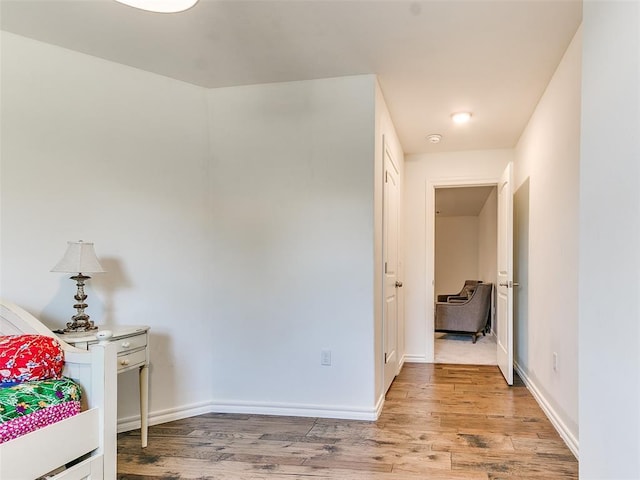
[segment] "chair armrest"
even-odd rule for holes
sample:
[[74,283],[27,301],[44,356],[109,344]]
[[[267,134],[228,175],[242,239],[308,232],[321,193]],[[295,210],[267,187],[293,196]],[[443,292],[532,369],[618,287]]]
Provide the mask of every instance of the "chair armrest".
[[443,295],[437,295],[437,302],[446,302],[448,298],[451,295],[445,294]]
[[450,303],[464,303],[468,301],[469,299],[468,297],[464,296],[449,296],[446,300]]
[[469,302],[469,299],[465,297],[452,297],[454,298],[449,298],[449,301],[446,303],[467,303],[468,300]]

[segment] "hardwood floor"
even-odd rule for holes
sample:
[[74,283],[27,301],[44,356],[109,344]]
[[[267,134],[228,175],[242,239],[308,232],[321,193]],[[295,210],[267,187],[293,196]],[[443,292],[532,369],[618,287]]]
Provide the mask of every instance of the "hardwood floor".
[[118,436],[118,478],[134,480],[171,479],[278,480],[306,479],[311,480],[524,480],[578,479],[578,463],[561,439],[526,388],[516,376],[516,385],[507,388],[496,366],[406,364],[388,392],[383,412],[378,421],[374,422],[312,418],[217,414],[209,414],[155,426],[149,429],[149,447],[141,450],[139,429]]

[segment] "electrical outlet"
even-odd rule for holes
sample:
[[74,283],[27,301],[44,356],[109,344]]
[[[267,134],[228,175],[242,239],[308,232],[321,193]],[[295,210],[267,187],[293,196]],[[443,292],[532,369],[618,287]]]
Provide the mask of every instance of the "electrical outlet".
[[558,370],[558,356],[557,352],[553,352],[553,370],[556,371]]
[[321,353],[321,365],[326,366],[331,366],[331,350],[322,350]]

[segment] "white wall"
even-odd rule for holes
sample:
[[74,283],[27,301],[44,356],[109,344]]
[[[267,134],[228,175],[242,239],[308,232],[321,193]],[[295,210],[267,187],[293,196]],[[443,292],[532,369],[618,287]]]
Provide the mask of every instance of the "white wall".
[[[529,228],[530,224],[529,213],[529,177],[514,192],[514,215],[513,246],[514,250],[513,261],[513,277],[515,282],[519,283],[519,287],[515,288],[513,293],[514,309],[514,356],[517,363],[526,363],[521,359],[528,359],[530,354],[528,341],[529,329],[529,308],[528,304],[529,276]],[[530,353],[535,355],[535,350]]]
[[497,206],[497,188],[494,188],[489,195],[478,217],[478,278],[485,283],[492,283],[494,287],[492,294],[491,321],[491,326],[494,336],[497,332],[497,323],[495,320],[495,301],[497,277],[497,217],[498,213]]
[[580,479],[640,479],[640,252],[640,148],[639,144],[640,118],[640,5],[636,2],[589,1],[584,3],[582,106],[582,130],[580,176],[579,344],[580,456]]
[[[581,52],[581,36],[579,31],[568,48],[516,147],[516,161],[514,165],[514,184],[516,190],[529,177],[529,274],[527,290],[528,300],[528,332],[520,331],[514,357],[521,373],[539,395],[575,450],[577,446],[578,428],[578,274],[578,228]],[[553,352],[558,355],[558,370],[553,369]]]
[[482,280],[486,283],[492,283],[495,285],[497,278],[497,189],[494,188],[489,195],[478,217],[478,278]]
[[[208,94],[212,171],[209,181],[211,193],[209,220],[212,228],[213,281],[209,288],[213,309],[214,334],[210,343],[213,359],[212,377],[214,409],[220,411],[250,411],[371,418],[374,414],[374,156],[375,76],[362,76],[209,90]],[[321,350],[332,350],[332,367],[320,366]]]
[[[96,322],[116,325],[143,324],[151,325],[151,378],[150,409],[156,416],[181,406],[202,404],[211,398],[211,349],[198,339],[213,339],[208,268],[210,245],[207,229],[207,157],[206,104],[203,90],[197,87],[7,33],[2,33],[2,79],[1,279],[0,294],[44,319],[51,327],[60,327],[71,317],[75,285],[66,275],[49,272],[65,251],[67,240],[95,241],[95,249],[109,273],[94,276],[88,286],[88,312]],[[138,414],[136,373],[120,375],[119,418],[126,419]]]
[[465,279],[478,279],[479,254],[478,243],[478,228],[479,224],[477,216],[454,216],[450,217],[436,216],[435,225],[435,294],[450,294],[459,292]]
[[[374,219],[378,160],[374,156],[383,133],[391,139],[392,128],[386,107],[377,105],[376,78],[371,75],[314,81],[208,90],[3,32],[2,37],[2,171],[1,294],[44,319],[52,327],[62,326],[72,313],[73,282],[48,270],[62,257],[68,239],[92,240],[109,273],[93,278],[88,291],[89,312],[98,323],[151,325],[151,423],[205,411],[252,411],[374,418],[379,398],[375,342],[381,324],[374,310],[379,229]],[[130,428],[138,413],[136,374],[119,377],[119,421]],[[320,366],[320,350],[332,350],[332,367]]]
[[434,185],[484,185],[497,183],[506,166],[515,157],[512,149],[496,150],[470,151],[420,155],[410,155],[405,158],[405,224],[405,323],[406,361],[425,362],[433,361],[433,341],[434,255]]

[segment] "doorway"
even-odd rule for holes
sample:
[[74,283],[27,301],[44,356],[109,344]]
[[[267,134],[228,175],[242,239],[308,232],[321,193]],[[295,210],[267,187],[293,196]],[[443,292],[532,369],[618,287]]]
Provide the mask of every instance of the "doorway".
[[[450,295],[461,294],[467,296],[472,287],[462,289],[466,281],[478,282],[495,285],[497,277],[496,267],[497,261],[497,220],[498,206],[496,185],[476,185],[472,186],[447,186],[435,188],[434,216],[435,220],[434,263],[434,301],[445,301]],[[494,299],[495,289],[487,291],[489,306],[488,316],[484,317],[487,325],[486,335],[480,335],[474,343],[472,336],[448,331],[434,331],[434,363],[474,364],[496,365],[495,316]],[[451,305],[441,305],[440,309],[452,309]],[[456,305],[453,309],[462,310],[467,307]],[[477,296],[481,294],[479,289]]]

